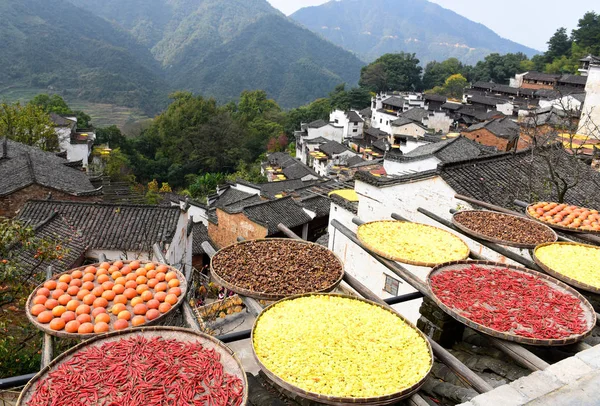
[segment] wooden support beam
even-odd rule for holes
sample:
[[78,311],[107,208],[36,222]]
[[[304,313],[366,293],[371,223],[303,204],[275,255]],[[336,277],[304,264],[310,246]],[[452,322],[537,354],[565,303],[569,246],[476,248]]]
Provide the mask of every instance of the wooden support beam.
[[[427,337],[437,358],[451,369],[460,378],[480,393],[484,393],[493,389],[490,385],[468,368],[454,356],[429,337]],[[430,297],[431,295],[427,286],[415,276],[394,262],[383,258],[368,250],[356,237],[350,230],[338,221],[335,220],[330,224],[337,229],[346,237],[363,249],[370,253],[376,260],[384,265],[393,272],[405,280],[415,288],[426,296]],[[379,297],[365,287],[366,291],[363,297],[381,304],[383,301]],[[353,288],[352,284],[346,281]]]
[[[53,338],[50,334],[44,333],[42,349],[41,364],[41,369],[43,369],[52,361],[53,357],[53,346],[54,342]],[[46,279],[48,280],[52,278],[53,274],[53,270],[52,266],[48,266],[46,272]]]
[[[408,283],[427,297],[431,298],[432,295],[427,285],[398,263],[383,258],[372,252],[358,240],[352,231],[334,219],[332,226],[339,230],[342,234],[360,247],[371,254],[375,259]],[[512,358],[527,351],[527,356],[518,361],[523,365],[530,365],[533,371],[544,369],[548,364],[544,361],[517,344],[509,342],[502,341],[503,346],[497,346],[498,349],[503,350],[508,348],[512,349],[507,354]],[[356,217],[353,221],[355,224],[363,221]],[[497,344],[492,340],[492,344]]]

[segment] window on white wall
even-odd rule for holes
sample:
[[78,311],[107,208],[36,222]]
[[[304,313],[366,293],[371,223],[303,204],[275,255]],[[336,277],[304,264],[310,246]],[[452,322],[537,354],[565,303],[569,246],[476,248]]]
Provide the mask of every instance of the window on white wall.
[[400,282],[397,280],[391,277],[386,274],[385,276],[385,280],[384,291],[394,296],[398,295],[399,286]]

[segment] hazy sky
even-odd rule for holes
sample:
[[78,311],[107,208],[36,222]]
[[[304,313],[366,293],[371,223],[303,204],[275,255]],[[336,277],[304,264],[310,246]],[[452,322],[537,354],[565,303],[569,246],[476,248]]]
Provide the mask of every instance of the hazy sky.
[[[569,31],[577,26],[578,19],[587,11],[593,11],[600,12],[600,2],[596,0],[505,0],[501,2],[493,2],[489,0],[431,0],[472,20],[483,24],[493,30],[501,36],[528,46],[544,51],[547,47],[546,42],[558,27],[566,26]],[[269,0],[272,5],[289,15],[298,9],[303,7],[325,3],[328,0]]]

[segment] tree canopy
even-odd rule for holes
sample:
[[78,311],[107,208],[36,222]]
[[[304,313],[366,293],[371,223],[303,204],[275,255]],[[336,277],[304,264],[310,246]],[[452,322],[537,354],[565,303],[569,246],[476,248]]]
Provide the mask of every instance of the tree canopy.
[[359,84],[362,87],[377,93],[390,90],[398,90],[402,91],[417,90],[421,88],[421,79],[422,67],[419,66],[420,61],[417,59],[415,54],[401,52],[393,54],[385,54],[370,64],[362,68]]
[[7,137],[12,140],[28,145],[38,147],[46,151],[55,151],[58,147],[58,138],[54,130],[54,125],[47,114],[42,108],[32,104],[21,105],[20,103],[12,104],[1,103],[0,106],[0,137]]

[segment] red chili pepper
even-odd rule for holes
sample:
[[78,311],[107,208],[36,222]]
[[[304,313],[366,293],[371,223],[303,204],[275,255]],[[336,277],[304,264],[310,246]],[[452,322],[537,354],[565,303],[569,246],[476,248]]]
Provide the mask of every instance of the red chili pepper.
[[35,393],[26,405],[33,406],[42,405],[81,406],[91,405],[124,406],[145,404],[154,405],[200,405],[237,406],[241,405],[243,394],[243,383],[239,378],[225,372],[220,361],[220,354],[213,349],[208,351],[199,343],[186,343],[175,340],[166,340],[159,337],[149,340],[142,337],[133,337],[104,344],[100,346],[81,350],[69,360],[50,373],[35,386]]
[[525,337],[555,339],[565,338],[575,334],[583,334],[587,329],[587,323],[579,299],[570,294],[559,291],[550,286],[545,280],[519,271],[503,268],[486,268],[472,265],[462,269],[450,270],[433,276],[431,282],[433,291],[440,301],[463,316],[471,320],[500,332],[508,332]]

